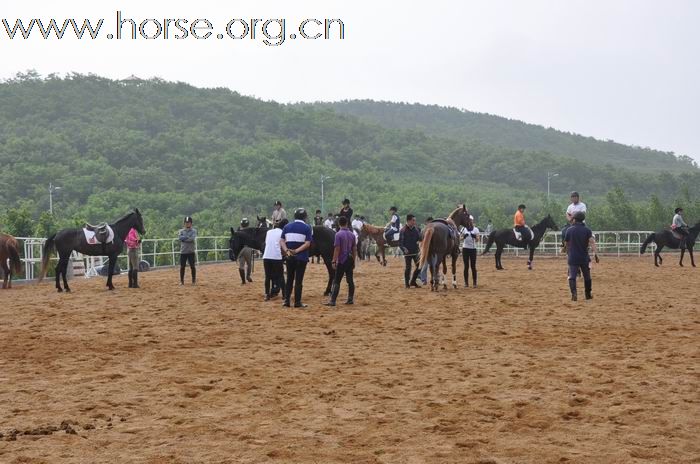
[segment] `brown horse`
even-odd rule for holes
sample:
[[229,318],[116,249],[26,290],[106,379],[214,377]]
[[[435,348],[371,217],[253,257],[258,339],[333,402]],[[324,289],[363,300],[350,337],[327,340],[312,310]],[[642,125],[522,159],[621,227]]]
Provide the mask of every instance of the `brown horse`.
[[[2,270],[3,278],[3,283],[2,288],[6,289],[12,288],[12,278],[13,272],[18,275],[22,270],[22,264],[20,259],[19,246],[18,242],[13,236],[5,234],[0,234],[0,270]],[[10,265],[7,264],[9,258]]]
[[446,220],[442,219],[434,220],[425,227],[421,244],[421,257],[419,265],[422,269],[425,265],[430,265],[431,277],[431,291],[437,291],[441,282],[446,290],[447,286],[440,274],[440,263],[442,263],[444,275],[447,271],[446,260],[448,255],[452,257],[452,285],[456,289],[456,264],[459,254],[459,226],[467,226],[470,215],[464,204],[460,206],[451,213]]
[[393,241],[387,242],[384,236],[384,228],[383,228],[368,224],[363,224],[362,228],[361,228],[358,241],[361,243],[368,238],[373,239],[376,243],[377,247],[375,252],[375,256],[378,262],[384,266],[388,265],[385,258],[385,247],[398,247],[398,241]]

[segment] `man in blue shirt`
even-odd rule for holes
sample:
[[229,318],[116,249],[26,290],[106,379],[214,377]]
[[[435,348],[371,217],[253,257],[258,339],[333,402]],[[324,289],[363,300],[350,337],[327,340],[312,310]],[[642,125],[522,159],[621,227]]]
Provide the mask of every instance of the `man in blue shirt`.
[[294,288],[294,308],[305,308],[308,306],[302,303],[302,298],[303,280],[309,257],[309,250],[312,239],[312,230],[310,226],[305,223],[307,216],[306,210],[302,208],[297,208],[294,213],[294,221],[284,226],[280,241],[280,245],[282,253],[286,257],[287,277],[284,307],[290,307],[290,299],[292,288]]
[[353,277],[353,273],[354,265],[357,254],[357,249],[355,236],[348,228],[348,218],[344,216],[340,216],[338,222],[340,228],[334,239],[334,251],[332,263],[335,272],[330,301],[325,305],[330,306],[336,306],[336,302],[339,292],[340,284],[344,275],[348,284],[348,298],[345,304],[354,304],[354,293],[355,287]]
[[579,269],[583,275],[585,288],[585,297],[587,300],[592,299],[592,282],[590,270],[590,259],[588,251],[589,245],[593,251],[596,263],[599,262],[596,244],[591,230],[584,224],[585,218],[585,213],[578,211],[573,214],[574,223],[566,232],[564,239],[567,245],[568,254],[568,258],[567,262],[569,267],[568,278],[572,301],[577,301],[577,295],[576,280]]

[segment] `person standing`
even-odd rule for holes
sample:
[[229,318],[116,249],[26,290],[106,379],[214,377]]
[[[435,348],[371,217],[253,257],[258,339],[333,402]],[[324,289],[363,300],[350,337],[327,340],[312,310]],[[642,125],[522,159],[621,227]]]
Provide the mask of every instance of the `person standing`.
[[328,213],[327,217],[323,224],[326,227],[330,229],[333,229],[334,222],[333,215],[332,213]]
[[354,304],[354,294],[355,288],[353,276],[353,272],[357,253],[357,246],[355,237],[348,227],[349,222],[346,216],[339,216],[339,231],[336,233],[334,241],[334,252],[332,261],[332,265],[335,272],[330,301],[325,305],[330,306],[336,306],[336,301],[339,294],[340,286],[343,276],[345,276],[348,286],[348,297],[345,304],[351,305]]
[[323,216],[322,218],[322,213],[320,209],[317,209],[315,213],[314,220],[314,226],[322,226],[324,221]]
[[492,221],[490,218],[487,222],[487,224],[485,230],[485,235],[488,237],[491,233],[493,230],[493,226]]
[[477,251],[476,246],[479,239],[479,230],[473,223],[473,219],[470,217],[467,221],[467,226],[462,228],[461,232],[464,238],[462,246],[462,253],[464,268],[464,284],[465,288],[469,287],[469,269],[471,266],[472,276],[472,284],[475,289],[477,286],[477,272],[476,265]]
[[193,221],[191,217],[187,216],[184,220],[184,228],[180,229],[178,237],[181,246],[180,255],[180,285],[184,285],[185,269],[187,264],[189,264],[191,271],[192,285],[196,285],[196,271],[195,260],[197,230],[192,227]]
[[129,283],[128,288],[140,288],[138,284],[139,256],[140,239],[137,231],[135,228],[131,228],[125,240],[127,248],[128,266],[129,268],[128,273]]
[[593,250],[596,263],[600,262],[599,261],[596,244],[591,230],[584,224],[585,218],[585,213],[578,211],[573,214],[574,223],[567,231],[564,239],[567,245],[568,255],[567,263],[569,268],[568,275],[568,279],[572,301],[577,301],[577,291],[576,280],[579,270],[584,278],[585,294],[587,300],[592,299],[592,282],[590,266],[589,246]]
[[264,288],[265,294],[265,301],[269,301],[274,294],[274,289],[282,290],[283,298],[286,299],[283,266],[283,258],[280,243],[282,232],[282,228],[287,225],[288,219],[284,219],[279,222],[278,226],[266,232],[265,249],[263,256],[263,261],[265,276]]
[[570,195],[571,202],[567,208],[566,213],[566,223],[562,229],[561,233],[563,238],[565,236],[566,232],[571,226],[575,222],[573,217],[576,212],[581,212],[587,215],[587,208],[585,203],[581,202],[579,193],[576,191],[572,191]]
[[686,240],[689,234],[689,226],[685,222],[682,216],[683,210],[682,208],[677,208],[674,210],[674,214],[671,227],[673,231],[677,232],[681,237],[679,248],[683,250],[686,246]]
[[287,219],[287,215],[282,205],[281,201],[277,200],[275,203],[273,213],[272,211],[271,219],[274,227],[283,219]]
[[[420,257],[419,242],[421,238],[421,231],[417,226],[415,216],[409,213],[406,217],[406,223],[400,232],[399,247],[402,251],[404,255],[405,265],[404,279],[405,283],[405,288],[415,287],[420,288],[416,281],[420,273],[419,263]],[[411,276],[412,265],[415,265],[415,270]]]
[[284,307],[290,307],[291,292],[294,288],[294,308],[305,308],[308,306],[302,303],[303,280],[309,257],[309,250],[312,239],[312,230],[310,226],[305,223],[307,216],[306,210],[302,208],[297,208],[294,213],[294,221],[284,226],[281,236],[280,243],[282,254],[286,256],[287,276],[287,280],[285,290],[285,296]]
[[350,205],[350,200],[347,198],[345,198],[342,203],[342,207],[339,213],[338,214],[338,218],[341,217],[346,217],[349,225],[352,219],[353,215],[353,210]]
[[[239,273],[242,285],[244,285],[248,282],[252,283],[253,281],[251,276],[252,272],[253,258],[253,249],[247,245],[244,246],[239,254],[238,260],[239,266]],[[242,218],[238,231],[249,228],[249,218]]]

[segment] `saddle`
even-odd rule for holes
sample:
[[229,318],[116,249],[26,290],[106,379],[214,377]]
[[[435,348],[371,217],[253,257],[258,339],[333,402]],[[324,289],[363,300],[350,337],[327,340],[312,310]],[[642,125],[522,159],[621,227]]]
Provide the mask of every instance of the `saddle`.
[[452,239],[458,239],[459,237],[459,232],[456,227],[454,223],[451,219],[438,218],[431,220],[431,223],[441,223],[447,226],[448,226],[450,235]]
[[92,225],[88,223],[85,224],[85,228],[89,231],[95,232],[95,239],[100,243],[107,243],[110,234],[108,225],[105,221],[96,225]]

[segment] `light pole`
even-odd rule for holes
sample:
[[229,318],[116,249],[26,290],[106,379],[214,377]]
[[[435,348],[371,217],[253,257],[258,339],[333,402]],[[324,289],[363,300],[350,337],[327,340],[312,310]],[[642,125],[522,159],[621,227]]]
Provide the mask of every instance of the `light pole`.
[[332,177],[328,176],[321,175],[320,179],[321,181],[321,206],[322,216],[324,213],[324,183],[327,179],[328,181]]
[[50,206],[49,211],[52,216],[53,214],[53,193],[59,190],[61,190],[61,187],[54,186],[50,181],[49,188],[49,192]]
[[550,183],[551,179],[558,176],[560,174],[556,173],[547,172],[547,199],[549,202],[550,196]]

